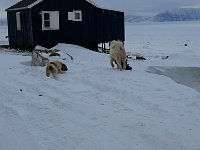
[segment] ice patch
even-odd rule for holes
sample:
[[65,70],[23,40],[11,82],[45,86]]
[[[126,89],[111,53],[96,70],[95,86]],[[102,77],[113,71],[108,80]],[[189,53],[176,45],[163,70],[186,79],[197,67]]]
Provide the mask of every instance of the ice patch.
[[181,84],[187,86],[196,90],[199,92],[200,92],[200,68],[196,67],[168,67],[154,66],[150,66],[147,68],[147,72],[153,73],[155,74],[162,75],[166,76],[170,78],[179,84]]

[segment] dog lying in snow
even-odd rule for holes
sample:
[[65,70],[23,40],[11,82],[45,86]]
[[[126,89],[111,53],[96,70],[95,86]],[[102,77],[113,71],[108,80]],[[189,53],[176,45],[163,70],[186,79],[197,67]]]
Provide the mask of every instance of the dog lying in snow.
[[55,79],[56,77],[56,75],[60,73],[62,73],[68,70],[67,65],[61,62],[56,60],[57,61],[47,62],[46,71],[46,76],[49,77],[52,75]]
[[117,63],[117,70],[118,68],[121,72],[123,68],[125,71],[126,67],[126,54],[125,49],[122,42],[120,41],[119,41],[114,40],[110,42],[110,63],[113,68],[114,66],[113,62],[116,61]]

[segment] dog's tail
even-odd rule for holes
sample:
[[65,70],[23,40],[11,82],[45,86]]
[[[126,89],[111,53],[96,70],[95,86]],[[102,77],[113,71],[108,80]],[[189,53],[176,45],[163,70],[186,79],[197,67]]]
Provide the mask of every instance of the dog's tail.
[[52,73],[54,69],[54,68],[51,64],[49,67],[49,69]]
[[46,62],[46,76],[49,77],[51,73],[52,74],[56,72],[56,67],[52,64],[50,62]]
[[[55,68],[54,64],[55,65],[54,63],[50,63],[48,60],[46,63],[47,68],[52,72],[54,72]],[[53,64],[53,65],[52,66],[52,64]]]
[[50,64],[48,60],[46,63],[45,61],[46,69],[46,76],[49,77],[51,72],[50,72],[49,68]]

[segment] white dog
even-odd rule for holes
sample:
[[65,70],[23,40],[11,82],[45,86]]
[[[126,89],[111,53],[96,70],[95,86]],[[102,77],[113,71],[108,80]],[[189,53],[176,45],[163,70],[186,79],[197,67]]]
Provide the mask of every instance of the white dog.
[[120,41],[119,41],[114,40],[110,42],[110,63],[113,68],[114,66],[113,62],[116,61],[117,63],[117,70],[118,68],[121,72],[123,68],[125,71],[126,67],[126,54],[125,49],[122,42]]

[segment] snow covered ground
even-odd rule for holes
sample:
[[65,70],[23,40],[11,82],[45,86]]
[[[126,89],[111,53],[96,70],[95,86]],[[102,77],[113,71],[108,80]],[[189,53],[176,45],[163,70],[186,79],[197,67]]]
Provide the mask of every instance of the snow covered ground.
[[[0,49],[0,141],[0,150],[200,150],[200,58],[200,22],[187,22],[185,23],[162,23],[126,24],[126,41],[125,43],[126,51],[133,54],[138,53],[143,55],[147,60],[142,61],[129,59],[129,64],[133,67],[133,71],[121,71],[111,68],[109,61],[109,55],[101,53],[97,53],[77,46],[65,44],[58,44],[56,48],[68,53],[73,56],[74,60],[68,58],[64,61],[68,66],[69,70],[64,74],[59,75],[57,80],[45,77],[45,67],[37,67],[31,66],[31,56],[26,53],[16,53],[9,50]],[[6,33],[5,28],[0,27],[0,33]],[[5,41],[2,36],[0,41]]]

